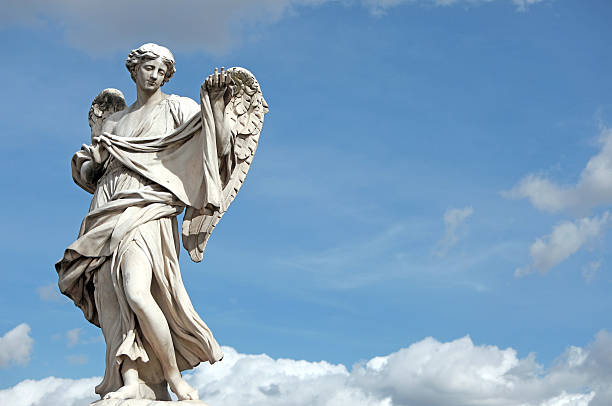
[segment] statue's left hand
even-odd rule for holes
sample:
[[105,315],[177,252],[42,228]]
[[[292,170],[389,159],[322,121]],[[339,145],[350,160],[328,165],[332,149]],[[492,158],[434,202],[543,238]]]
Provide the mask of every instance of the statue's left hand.
[[94,142],[91,148],[91,152],[93,160],[96,164],[100,165],[104,163],[109,157],[109,153],[105,147],[106,142],[102,141],[100,136],[96,136],[93,140]]
[[231,90],[229,85],[233,82],[230,74],[222,66],[220,70],[216,68],[213,74],[209,75],[202,85],[202,91],[206,90],[210,96],[211,104],[220,106],[223,101],[223,108],[231,96]]

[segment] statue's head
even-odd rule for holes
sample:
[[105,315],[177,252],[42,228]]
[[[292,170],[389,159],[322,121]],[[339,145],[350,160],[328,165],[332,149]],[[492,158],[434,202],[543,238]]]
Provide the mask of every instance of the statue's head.
[[136,71],[139,65],[146,61],[161,59],[166,66],[167,67],[162,85],[170,80],[170,79],[176,71],[174,58],[171,52],[168,48],[152,43],[146,43],[135,49],[130,52],[126,60],[126,66],[131,75],[132,79],[136,82]]

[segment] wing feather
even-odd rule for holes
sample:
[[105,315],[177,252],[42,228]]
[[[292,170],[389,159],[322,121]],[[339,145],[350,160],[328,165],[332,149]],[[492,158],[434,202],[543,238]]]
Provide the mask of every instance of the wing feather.
[[100,134],[104,120],[114,113],[125,109],[126,105],[125,98],[120,90],[112,88],[107,88],[100,92],[93,100],[88,114],[89,124],[91,131],[92,143],[94,137]]

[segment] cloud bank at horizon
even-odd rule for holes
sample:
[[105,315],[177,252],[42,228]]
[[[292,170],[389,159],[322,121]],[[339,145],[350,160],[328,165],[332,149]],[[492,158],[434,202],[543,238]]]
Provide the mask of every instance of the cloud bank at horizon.
[[[612,334],[602,330],[588,347],[569,347],[548,370],[537,363],[533,354],[521,359],[513,348],[501,349],[495,346],[474,344],[469,336],[448,342],[441,342],[429,337],[391,354],[373,358],[347,369],[344,365],[288,359],[274,359],[264,354],[254,355],[242,354],[230,347],[224,347],[225,357],[223,361],[211,366],[207,364],[200,366],[187,376],[188,382],[199,390],[200,398],[212,404],[231,406],[279,406],[288,404],[303,406],[315,404],[325,406],[343,406],[349,404],[356,406],[466,406],[470,405],[493,406],[602,406],[612,404]],[[101,378],[67,379],[50,377],[40,380],[26,380],[8,389],[0,390],[0,404],[10,404],[14,406],[78,406],[97,399],[92,390]]]

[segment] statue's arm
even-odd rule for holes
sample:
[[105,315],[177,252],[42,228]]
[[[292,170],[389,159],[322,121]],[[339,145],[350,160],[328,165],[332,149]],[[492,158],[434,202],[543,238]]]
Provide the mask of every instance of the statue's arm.
[[71,162],[72,177],[75,183],[87,192],[94,193],[96,185],[95,172],[95,167],[93,164],[92,146],[83,144],[80,150],[77,151],[73,156]]
[[[262,94],[259,84],[251,72],[243,68],[234,67],[225,72],[229,77],[223,77],[222,72],[217,71],[206,80],[201,89],[202,113],[202,126],[210,143],[205,144],[205,158],[219,164],[219,173],[222,186],[222,194],[219,206],[200,209],[193,207],[187,207],[183,221],[183,245],[193,261],[198,262],[202,260],[206,244],[219,221],[240,190],[249,170],[255,154],[265,114],[268,110],[268,106]],[[211,128],[213,123],[218,154],[226,156],[214,156],[215,151],[211,148],[212,138]]]
[[82,179],[86,182],[95,184],[102,175],[104,171],[104,164],[109,156],[109,152],[98,143],[93,146],[89,146],[89,154],[91,158],[84,161],[80,168],[79,173]]
[[215,72],[208,77],[202,86],[208,93],[210,97],[211,106],[213,113],[216,137],[217,153],[219,157],[229,154],[231,147],[232,121],[225,112],[226,105],[230,98],[230,92],[229,85],[231,81],[231,76],[222,67],[220,72],[215,68]]
[[[83,145],[81,149],[75,153],[72,159],[72,173],[74,181],[85,190],[91,192],[95,191],[95,187],[98,180],[104,173],[104,165],[110,156],[103,144],[95,141],[98,134],[95,134],[93,138],[94,140],[93,145]],[[112,133],[115,129],[118,120],[120,116],[118,112],[106,118],[101,128],[101,133],[106,132]]]
[[225,107],[225,103],[221,97],[221,101],[217,100],[212,106],[216,132],[217,152],[218,156],[225,156],[230,152],[231,146],[231,120],[224,113]]
[[[92,151],[93,153],[93,164],[99,166],[103,166],[110,156],[110,155],[103,143],[97,142],[97,138],[94,136],[94,143]],[[125,110],[113,114],[104,120],[101,130],[101,134],[106,133],[114,134],[116,131],[117,124],[121,117],[125,114]]]
[[95,168],[93,162],[90,160],[88,160],[83,163],[80,168],[79,173],[81,178],[84,182],[93,184],[94,182],[95,184],[94,179]]

